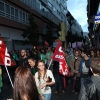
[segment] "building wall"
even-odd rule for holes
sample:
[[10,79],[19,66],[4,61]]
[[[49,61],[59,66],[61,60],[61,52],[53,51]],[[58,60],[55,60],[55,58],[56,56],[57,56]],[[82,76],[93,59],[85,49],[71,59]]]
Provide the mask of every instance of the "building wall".
[[81,32],[83,32],[81,25],[74,19],[75,20],[71,23],[73,23],[72,26],[71,30],[72,28],[72,33],[74,34],[78,33],[76,34],[80,36],[82,35]]
[[[19,49],[28,47],[32,47],[30,46],[22,46],[21,40],[22,41],[24,40],[22,36],[21,35],[23,31],[29,23],[28,18],[29,18],[29,14],[32,13],[34,17],[34,19],[38,25],[39,26],[38,31],[39,29],[39,42],[42,42],[42,35],[44,34],[44,30],[46,26],[49,22],[50,18],[51,19],[49,15],[51,14],[48,13],[47,19],[45,15],[44,16],[45,12],[42,12],[40,8],[41,8],[40,6],[40,2],[36,2],[35,0],[22,0],[23,1],[30,1],[30,4],[27,5],[28,2],[27,3],[25,2],[21,2],[21,0],[10,0],[9,1],[5,0],[0,0],[0,32],[1,36],[5,42],[9,50],[15,49],[19,48]],[[56,16],[53,16],[52,19],[54,23],[54,27],[56,28],[58,23],[59,23],[58,17],[57,19]],[[15,42],[17,41],[18,43]],[[33,2],[33,6],[32,4]]]
[[1,36],[9,51],[14,50],[19,50],[28,48],[32,48],[32,45],[23,45],[22,42],[24,40],[22,36],[20,35],[24,32],[23,31],[11,28],[0,26],[0,32]]

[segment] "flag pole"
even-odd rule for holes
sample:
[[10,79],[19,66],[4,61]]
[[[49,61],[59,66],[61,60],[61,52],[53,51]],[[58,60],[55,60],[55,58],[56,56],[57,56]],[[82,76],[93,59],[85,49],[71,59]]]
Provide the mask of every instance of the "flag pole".
[[8,71],[7,66],[5,66],[9,79],[12,86],[12,88],[14,88],[10,75]]
[[49,64],[48,69],[49,69],[52,62],[52,58]]

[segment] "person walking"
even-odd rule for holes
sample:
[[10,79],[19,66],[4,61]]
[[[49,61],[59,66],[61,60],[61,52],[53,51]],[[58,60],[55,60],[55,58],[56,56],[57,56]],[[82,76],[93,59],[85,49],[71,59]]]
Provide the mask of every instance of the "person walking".
[[78,100],[100,100],[100,58],[95,58],[91,60],[91,64],[90,65],[91,67],[90,68],[93,74],[91,78],[92,79],[89,79],[83,83],[82,87],[81,88]]
[[24,66],[29,67],[28,58],[26,50],[22,49],[24,50],[21,50],[21,56],[19,60],[19,66]]
[[60,87],[63,94],[64,93],[65,93],[64,80],[64,76],[59,73],[59,62],[58,61],[54,61],[54,65],[55,71],[54,76],[55,74],[55,86],[56,90],[55,88],[55,94],[58,94],[60,90]]
[[55,84],[55,80],[51,71],[46,69],[45,66],[44,62],[41,60],[39,60],[37,65],[38,69],[38,72],[35,73],[35,78],[36,84],[40,92],[40,100],[42,99],[42,100],[46,99],[44,100],[50,100],[51,98],[51,87],[50,86],[54,84]]
[[80,63],[81,59],[79,55],[79,51],[77,50],[75,50],[75,56],[71,59],[70,63],[71,73],[71,78],[72,88],[72,92],[75,92],[77,94],[79,92],[80,88],[79,89],[80,85],[80,73],[78,72],[80,65]]
[[88,56],[88,52],[85,50],[83,50],[81,55],[82,55],[83,58],[81,59],[79,71],[80,75],[81,83],[82,86],[83,84],[83,83],[89,79],[90,79],[90,75],[91,77],[90,72],[90,62],[91,60]]
[[20,66],[20,67],[17,68],[15,72],[14,85],[13,96],[13,100],[39,100],[39,97],[37,89],[35,82],[35,80],[34,80],[30,70],[29,68]]

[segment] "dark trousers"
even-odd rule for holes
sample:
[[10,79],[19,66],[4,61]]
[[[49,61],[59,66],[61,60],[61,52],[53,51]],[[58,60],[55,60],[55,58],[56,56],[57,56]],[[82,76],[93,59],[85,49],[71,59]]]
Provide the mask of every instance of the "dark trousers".
[[71,80],[69,79],[71,78],[66,76],[66,86],[70,85],[69,84],[68,81]]
[[59,91],[61,86],[61,90],[64,90],[64,83],[63,76],[58,73],[58,75],[57,73],[55,79],[56,91]]
[[74,78],[76,76],[71,76],[71,78],[72,90],[76,90],[74,91],[79,92],[80,90],[80,77],[76,77],[76,81]]
[[73,77],[71,74],[70,78],[72,86],[74,82],[74,76],[75,78],[74,74]]

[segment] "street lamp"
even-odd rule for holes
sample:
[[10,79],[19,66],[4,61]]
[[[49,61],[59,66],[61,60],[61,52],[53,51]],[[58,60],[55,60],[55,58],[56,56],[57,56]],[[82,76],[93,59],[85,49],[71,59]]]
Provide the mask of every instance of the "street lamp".
[[72,47],[72,32],[71,28],[73,23],[72,22],[74,19],[70,13],[69,11],[66,15],[67,18],[70,25],[70,37],[71,41],[70,39],[71,45],[71,49]]

